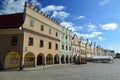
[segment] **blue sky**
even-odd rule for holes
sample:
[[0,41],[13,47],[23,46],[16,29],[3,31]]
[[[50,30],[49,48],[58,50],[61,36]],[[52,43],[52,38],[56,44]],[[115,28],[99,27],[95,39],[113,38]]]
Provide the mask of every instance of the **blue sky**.
[[84,36],[86,41],[86,39],[88,39],[93,42],[96,42],[97,45],[102,45],[100,46],[106,49],[116,50],[114,51],[116,52],[120,52],[120,46],[119,41],[120,43],[120,37],[118,36],[120,32],[120,8],[120,0],[4,0],[0,1],[0,14],[6,14],[22,12],[24,8],[24,2],[26,1],[30,2],[30,3],[43,11],[47,14],[54,18],[61,23],[61,25],[65,26],[67,28],[71,29],[73,32],[73,34],[77,34],[79,38],[82,36]]

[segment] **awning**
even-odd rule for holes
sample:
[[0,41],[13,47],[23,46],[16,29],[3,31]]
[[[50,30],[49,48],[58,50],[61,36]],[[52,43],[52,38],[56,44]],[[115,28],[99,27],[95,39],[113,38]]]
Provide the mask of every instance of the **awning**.
[[93,59],[113,59],[113,57],[111,56],[94,56]]

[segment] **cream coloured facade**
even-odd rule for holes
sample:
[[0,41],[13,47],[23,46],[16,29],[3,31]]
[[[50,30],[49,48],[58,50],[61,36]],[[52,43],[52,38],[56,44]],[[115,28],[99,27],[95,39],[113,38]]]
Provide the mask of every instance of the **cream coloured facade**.
[[[0,46],[0,64],[2,67],[2,69],[17,68],[17,67],[21,69],[24,67],[29,66],[34,66],[34,67],[38,65],[56,64],[59,64],[60,52],[60,47],[59,49],[60,43],[60,27],[59,23],[52,18],[48,16],[44,13],[43,12],[38,10],[33,6],[26,3],[24,13],[20,13],[24,16],[22,16],[23,22],[20,26],[14,27],[12,26],[7,29],[7,28],[2,29],[1,27],[0,32],[0,44],[4,46]],[[13,46],[12,44],[13,42]]]

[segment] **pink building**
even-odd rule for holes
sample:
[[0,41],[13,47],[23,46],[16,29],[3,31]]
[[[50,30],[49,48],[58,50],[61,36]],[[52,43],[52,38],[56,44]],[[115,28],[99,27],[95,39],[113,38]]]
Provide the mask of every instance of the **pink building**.
[[73,56],[73,62],[79,64],[80,62],[80,48],[78,38],[76,34],[74,34],[72,38],[72,44]]

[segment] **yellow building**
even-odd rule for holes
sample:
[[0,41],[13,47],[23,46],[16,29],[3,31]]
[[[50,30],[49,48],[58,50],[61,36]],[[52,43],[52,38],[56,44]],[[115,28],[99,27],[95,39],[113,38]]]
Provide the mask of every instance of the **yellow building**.
[[85,46],[84,37],[81,37],[80,40],[79,45],[80,43],[80,48],[81,60],[81,64],[82,64],[86,63],[87,53],[86,55],[86,50]]
[[48,16],[44,13],[42,11],[38,10],[33,6],[28,4],[29,3],[25,3],[25,9],[23,13],[20,13],[8,15],[4,15],[0,16],[0,22],[1,20],[2,24],[0,24],[0,65],[2,69],[18,68],[22,69],[24,67],[29,66],[33,66],[51,64],[59,64],[60,52],[60,47],[59,49],[60,43],[60,27],[59,23],[52,18]]

